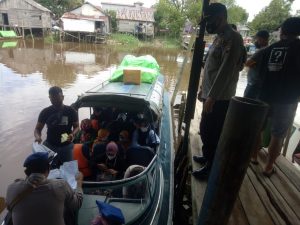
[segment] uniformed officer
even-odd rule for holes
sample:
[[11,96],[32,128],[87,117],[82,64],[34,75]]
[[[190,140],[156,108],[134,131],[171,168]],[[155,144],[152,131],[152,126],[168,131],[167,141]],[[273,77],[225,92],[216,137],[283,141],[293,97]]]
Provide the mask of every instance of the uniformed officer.
[[205,165],[202,168],[193,172],[192,175],[198,179],[207,179],[210,171],[221,132],[231,97],[235,95],[239,72],[242,70],[245,57],[244,56],[245,52],[243,44],[243,40],[240,34],[233,30],[227,21],[227,10],[224,4],[218,3],[213,3],[209,5],[204,17],[207,21],[207,25],[206,29],[208,33],[217,35],[209,51],[207,60],[205,64],[203,81],[202,83],[201,98],[203,101],[203,110],[200,125],[200,134],[203,144],[202,150],[203,152],[203,156],[194,156],[193,159],[197,162]]

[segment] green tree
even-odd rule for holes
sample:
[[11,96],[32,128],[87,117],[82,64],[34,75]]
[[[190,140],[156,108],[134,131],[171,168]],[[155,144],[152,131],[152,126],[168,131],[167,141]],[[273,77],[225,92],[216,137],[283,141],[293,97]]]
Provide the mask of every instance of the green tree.
[[276,30],[281,24],[282,22],[290,16],[291,5],[293,1],[294,0],[272,0],[269,5],[260,11],[255,17],[250,24],[251,29],[255,32],[259,30],[266,29],[264,30],[272,31]]
[[156,10],[154,14],[154,17],[156,22],[156,26],[160,29],[169,29],[169,35],[175,37],[179,37],[180,34],[185,20],[185,17],[183,13],[183,9],[182,5],[177,2],[179,1],[161,0],[155,6]]
[[237,5],[236,4],[235,0],[220,0],[219,2],[224,4],[225,5],[226,5],[228,13],[228,22],[234,24],[245,24],[247,21],[249,15],[248,14],[245,9]]
[[105,12],[110,18],[110,22],[112,31],[115,32],[117,31],[117,24],[116,15],[116,11],[112,10],[106,10]]
[[62,16],[62,14],[70,10],[79,6],[83,3],[83,0],[37,0],[38,4],[39,3],[50,10],[54,13],[56,18],[58,18]]

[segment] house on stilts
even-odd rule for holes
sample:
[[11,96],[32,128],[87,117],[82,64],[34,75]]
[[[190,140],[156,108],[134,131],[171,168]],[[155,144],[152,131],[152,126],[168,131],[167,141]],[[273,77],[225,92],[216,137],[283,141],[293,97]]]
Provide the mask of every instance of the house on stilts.
[[109,17],[105,13],[101,7],[102,6],[97,6],[92,4],[86,1],[83,5],[63,14],[61,18],[62,24],[62,29],[64,33],[64,39],[75,39],[79,41],[84,40],[88,42],[93,42],[98,43],[105,42],[106,35],[110,32]]
[[3,30],[14,30],[17,35],[24,36],[28,34],[44,34],[51,29],[51,18],[52,14],[50,10],[32,0],[0,0],[0,28]]

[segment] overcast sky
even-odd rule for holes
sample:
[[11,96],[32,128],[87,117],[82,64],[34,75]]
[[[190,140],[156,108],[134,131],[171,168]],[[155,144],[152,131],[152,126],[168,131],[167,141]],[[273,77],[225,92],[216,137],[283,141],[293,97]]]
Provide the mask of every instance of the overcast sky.
[[[263,8],[268,5],[271,1],[272,0],[236,0],[236,3],[242,7],[246,9],[246,10],[249,14],[249,19],[247,20],[251,21],[255,15],[256,14]],[[143,2],[145,7],[149,7],[157,2],[159,0],[100,0],[87,0],[89,1],[95,4],[95,3],[100,2],[109,2],[127,4],[132,4],[135,2],[140,1],[138,2]],[[293,13],[297,11],[295,10],[300,10],[300,0],[295,0],[292,6]]]

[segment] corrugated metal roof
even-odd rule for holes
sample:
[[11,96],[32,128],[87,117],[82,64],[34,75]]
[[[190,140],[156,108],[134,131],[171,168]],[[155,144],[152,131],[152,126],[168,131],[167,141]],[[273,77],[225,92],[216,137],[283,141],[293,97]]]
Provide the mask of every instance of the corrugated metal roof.
[[125,9],[117,10],[116,13],[116,18],[122,20],[130,20],[139,21],[154,22],[154,13],[153,9],[145,8],[128,9],[124,8]]
[[104,16],[90,16],[75,14],[73,13],[67,12],[63,14],[61,18],[76,19],[92,20],[97,21],[103,21],[108,17]]
[[32,0],[25,0],[27,3],[42,11],[51,12],[50,10],[36,2]]

